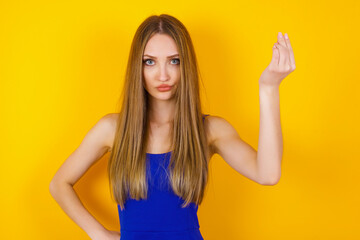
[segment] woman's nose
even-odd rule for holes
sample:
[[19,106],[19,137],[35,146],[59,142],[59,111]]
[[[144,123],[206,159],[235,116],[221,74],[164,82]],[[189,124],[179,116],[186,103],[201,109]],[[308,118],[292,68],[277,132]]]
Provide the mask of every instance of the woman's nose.
[[159,68],[159,80],[164,81],[168,80],[169,78],[168,70],[166,64],[162,64]]

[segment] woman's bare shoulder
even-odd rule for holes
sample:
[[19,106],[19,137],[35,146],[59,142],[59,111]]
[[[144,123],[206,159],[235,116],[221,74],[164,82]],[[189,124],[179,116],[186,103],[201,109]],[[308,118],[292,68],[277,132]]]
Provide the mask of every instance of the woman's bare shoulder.
[[216,138],[219,132],[222,132],[227,126],[229,124],[227,120],[222,117],[214,115],[210,115],[205,117],[205,126],[208,138],[213,142]]
[[115,136],[116,128],[118,120],[120,114],[118,113],[109,113],[103,116],[104,122],[105,125],[106,123],[111,130],[109,131],[110,133],[107,138],[107,144],[109,147],[109,151],[113,150],[112,149]]
[[118,113],[109,113],[104,116],[105,117],[107,118],[114,123],[116,123],[118,119],[120,114]]

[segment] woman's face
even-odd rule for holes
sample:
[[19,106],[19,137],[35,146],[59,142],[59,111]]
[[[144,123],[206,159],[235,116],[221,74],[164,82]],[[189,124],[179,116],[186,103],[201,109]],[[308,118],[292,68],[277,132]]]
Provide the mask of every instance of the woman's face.
[[[164,34],[155,34],[148,41],[144,51],[143,60],[143,67],[144,85],[146,90],[150,96],[158,99],[165,100],[171,99],[174,95],[177,89],[178,84],[180,79],[180,62],[176,44],[174,40],[168,35]],[[168,85],[168,88],[158,88],[162,85]]]

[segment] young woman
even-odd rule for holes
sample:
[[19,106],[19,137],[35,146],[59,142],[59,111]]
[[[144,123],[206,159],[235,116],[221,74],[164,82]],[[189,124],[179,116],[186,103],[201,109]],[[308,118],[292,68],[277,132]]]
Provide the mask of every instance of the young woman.
[[[233,126],[223,118],[202,113],[199,91],[199,79],[196,56],[190,36],[184,25],[178,19],[165,14],[150,16],[137,29],[131,47],[122,96],[122,106],[119,113],[109,113],[102,117],[88,133],[80,145],[69,157],[56,173],[50,185],[51,194],[70,218],[78,224],[93,239],[107,239],[122,240],[146,239],[197,240],[203,239],[199,229],[197,214],[198,205],[202,202],[208,178],[208,165],[213,154],[217,153],[237,172],[260,184],[272,185],[277,183],[281,174],[282,142],[279,108],[279,97],[278,88],[282,79],[295,69],[294,58],[289,40],[279,33],[278,42],[274,44],[272,60],[259,79],[260,99],[260,130],[258,152],[240,138]],[[110,188],[117,204],[120,221],[120,232],[110,231],[101,225],[83,206],[72,187],[91,165],[107,152],[111,152],[108,164],[108,171]]]

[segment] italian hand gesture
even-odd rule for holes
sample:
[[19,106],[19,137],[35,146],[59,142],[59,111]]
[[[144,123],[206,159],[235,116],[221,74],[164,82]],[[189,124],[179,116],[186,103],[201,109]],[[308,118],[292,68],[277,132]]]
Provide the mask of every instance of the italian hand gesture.
[[277,37],[278,41],[274,45],[272,49],[273,53],[272,58],[270,63],[264,71],[261,76],[258,83],[264,86],[278,87],[283,79],[290,73],[295,70],[295,62],[294,55],[290,41],[288,36],[286,32],[284,37],[280,31]]

